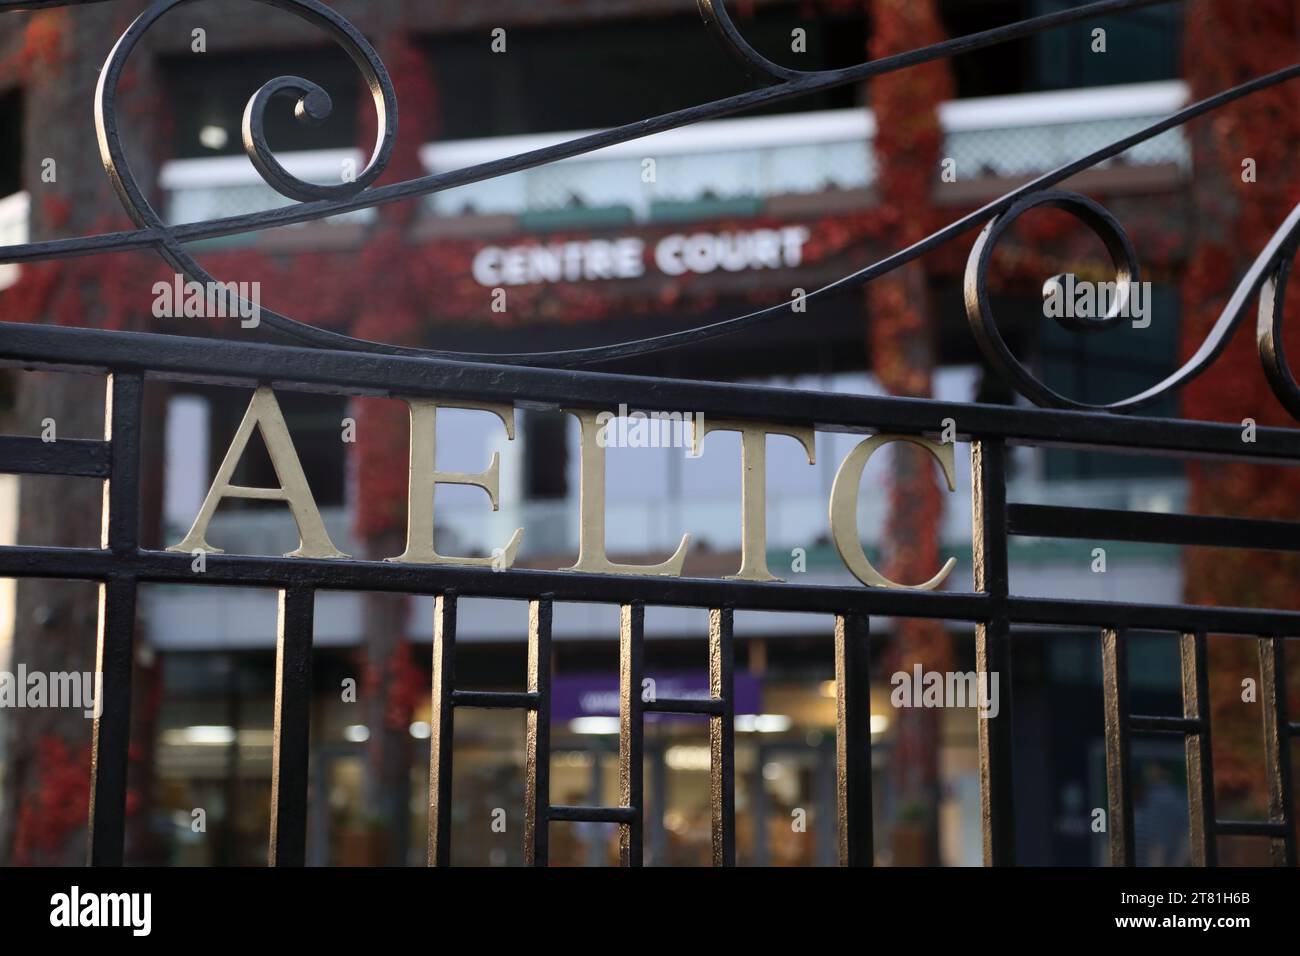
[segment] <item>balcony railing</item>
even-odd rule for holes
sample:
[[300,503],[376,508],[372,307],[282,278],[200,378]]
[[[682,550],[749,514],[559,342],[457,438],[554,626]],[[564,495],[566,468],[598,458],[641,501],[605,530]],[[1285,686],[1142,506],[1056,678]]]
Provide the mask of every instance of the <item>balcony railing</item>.
[[[246,158],[241,155],[170,161],[164,164],[160,172],[159,182],[166,195],[167,216],[175,223],[199,221],[287,206],[295,202],[267,186]],[[279,154],[280,162],[290,174],[301,179],[323,183],[339,182],[365,165],[360,149],[335,150],[292,151]],[[330,218],[326,222],[370,221],[374,216],[374,209],[367,209]]]
[[[871,144],[876,124],[870,109],[846,109],[755,118],[724,119],[664,133],[507,176],[435,194],[427,199],[429,210],[439,216],[504,215],[520,217],[520,228],[547,225],[610,225],[753,214],[770,198],[870,189],[876,178]],[[939,108],[946,139],[945,157],[954,160],[958,179],[1022,177],[1048,170],[1139,129],[1187,103],[1185,84],[1166,82],[952,101]],[[241,214],[289,203],[262,182],[244,156],[180,160],[164,164],[160,179],[173,223]],[[572,139],[589,131],[428,143],[420,154],[430,172],[451,170]],[[321,182],[336,182],[363,159],[355,149],[281,154],[285,166],[295,175]],[[1190,153],[1182,130],[1174,129],[1131,150],[1122,157],[1128,165],[1189,167]],[[341,216],[337,220],[366,221],[373,209]]]
[[[741,530],[738,499],[733,495],[686,496],[677,499],[657,498],[606,502],[606,544],[610,554],[641,555],[673,552],[686,531],[693,535],[695,549],[722,552],[739,551]],[[437,512],[436,542],[443,554],[486,555],[507,541],[515,528],[526,528],[521,556],[577,555],[579,519],[577,499],[506,503],[495,513],[486,508],[440,508]],[[1008,501],[1161,513],[1177,512],[1185,505],[1185,482],[1179,479],[1048,481],[1029,479],[1009,482]],[[219,513],[211,523],[210,542],[234,553],[273,554],[286,552],[297,546],[297,533],[291,517],[281,509]],[[820,493],[784,494],[768,497],[767,536],[770,549],[810,548],[829,539],[826,496]],[[859,528],[864,542],[881,542],[889,509],[888,496],[864,493],[859,500]],[[971,539],[971,513],[967,506],[946,507],[940,536],[948,547],[964,547]],[[356,554],[346,510],[322,508],[322,516],[333,541],[343,550]],[[970,499],[969,477],[959,474],[957,491],[949,496],[954,503]],[[185,529],[173,528],[172,539],[178,539]]]

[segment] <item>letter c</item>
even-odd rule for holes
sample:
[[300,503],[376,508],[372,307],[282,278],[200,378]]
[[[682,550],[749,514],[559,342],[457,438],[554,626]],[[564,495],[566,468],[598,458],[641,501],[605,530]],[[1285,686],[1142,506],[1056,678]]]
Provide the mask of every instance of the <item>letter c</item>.
[[883,576],[868,560],[860,542],[858,530],[858,491],[864,468],[875,451],[886,444],[899,441],[911,443],[928,452],[942,467],[950,491],[955,491],[954,444],[937,444],[926,439],[902,435],[876,435],[862,441],[847,455],[837,472],[831,492],[829,515],[833,540],[840,557],[853,575],[864,584],[871,587],[918,590],[932,590],[941,585],[956,565],[956,558],[950,558],[939,572],[927,582],[917,585],[900,584]]
[[499,247],[487,246],[482,249],[475,255],[472,265],[472,273],[475,279],[481,286],[494,287],[502,285],[500,263],[502,251]]

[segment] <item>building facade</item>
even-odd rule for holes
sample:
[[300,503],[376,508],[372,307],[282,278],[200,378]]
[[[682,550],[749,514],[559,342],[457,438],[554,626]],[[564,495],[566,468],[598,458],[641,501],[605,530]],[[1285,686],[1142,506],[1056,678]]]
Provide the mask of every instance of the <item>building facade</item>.
[[[878,188],[870,89],[842,88],[744,115],[703,123],[385,209],[196,244],[193,251],[221,279],[259,282],[265,304],[304,321],[360,335],[454,350],[523,352],[599,344],[710,323],[803,295],[888,254],[881,222],[900,211]],[[404,137],[392,166],[405,176],[459,169],[749,88],[740,70],[715,48],[688,1],[607,0],[569,4],[336,4],[378,47],[395,76]],[[157,586],[143,600],[148,664],[156,683],[138,860],[199,863],[259,862],[268,816],[276,595]],[[157,104],[147,148],[156,157],[155,202],[173,224],[234,215],[288,203],[262,181],[239,147],[245,100],[268,78],[307,76],[331,92],[333,115],[309,130],[292,123],[287,106],[270,120],[271,142],[289,172],[322,183],[356,172],[373,118],[353,63],[290,14],[213,1],[169,19],[136,55]],[[1188,102],[1178,71],[1178,14],[1151,9],[1106,22],[1108,52],[1096,55],[1089,23],[967,55],[952,62],[957,97],[940,108],[945,168],[935,171],[934,203],[957,217],[1023,182],[1145,126]],[[353,593],[317,597],[311,856],[318,864],[422,860],[429,724],[428,671],[432,599],[410,599],[377,626],[375,601]],[[834,693],[829,617],[738,613],[738,854],[742,863],[821,864],[835,861]],[[1047,642],[1017,641],[1018,829],[1025,863],[1095,863],[1106,845],[1089,827],[1089,809],[1106,805],[1096,636],[1083,632]],[[577,556],[578,425],[558,409],[524,410],[512,441],[492,414],[448,408],[439,412],[439,467],[474,473],[500,455],[499,511],[475,487],[439,490],[434,541],[443,553],[488,557],[522,527],[521,565],[562,568]],[[719,432],[702,447],[615,447],[608,452],[607,548],[620,561],[658,562],[692,533],[686,574],[731,575],[740,562],[739,436]],[[868,343],[872,314],[857,289],[743,334],[613,367],[618,371],[861,393],[879,392]],[[1087,402],[1129,394],[1177,366],[1179,244],[1165,241],[1153,268],[1150,333],[1082,343],[1042,317],[1041,276],[1009,280],[997,303],[1011,341],[1049,380]],[[557,605],[554,792],[561,804],[610,805],[617,791],[616,609]],[[389,418],[333,396],[284,396],[285,417],[333,541],[357,555],[392,539],[355,454]],[[780,577],[853,585],[831,544],[825,506],[836,470],[857,436],[818,434],[814,465],[789,437],[767,444],[767,565]],[[470,711],[457,721],[457,854],[461,863],[498,864],[520,860],[522,720]],[[1017,593],[1177,602],[1183,583],[1176,549],[1108,544],[1100,559],[1091,543],[1024,542],[1012,554]],[[709,860],[708,724],[667,718],[647,728],[648,860],[669,865]],[[168,545],[185,536],[248,402],[247,392],[217,386],[169,390],[158,427],[165,452],[159,536]],[[1084,458],[1046,448],[1017,450],[1013,499],[1159,512],[1183,508],[1186,476],[1153,459]],[[1142,237],[1176,235],[1192,170],[1188,142],[1174,129],[1071,184],[1103,200]],[[862,61],[872,29],[869,3],[757,2],[739,24],[767,56],[812,70]],[[366,695],[366,631],[388,627],[406,660],[394,687],[411,785],[405,824],[375,836],[367,787],[373,718],[347,689]],[[937,350],[936,398],[1012,402],[983,367],[960,304],[965,245],[928,268]],[[963,866],[980,862],[976,714],[944,711],[941,748],[941,861]],[[527,608],[511,601],[463,600],[459,614],[460,678],[476,689],[520,689]],[[647,615],[647,671],[679,697],[707,691],[704,614],[658,611]],[[881,671],[871,696],[880,861],[920,859],[885,772],[893,755],[892,674]],[[230,501],[219,510],[208,540],[231,553],[292,551],[298,534],[286,509],[272,502]],[[954,587],[971,581],[970,464],[958,453],[956,483],[939,528],[943,554],[955,556]],[[1178,699],[1175,651],[1153,640],[1148,655],[1134,645],[1134,694],[1154,713]],[[938,4],[949,34],[969,33],[1058,7],[1046,0]],[[40,172],[29,165],[0,167],[0,242],[21,241]],[[879,557],[888,518],[889,455],[881,453],[860,488],[860,528],[868,554]],[[609,860],[613,827],[555,825],[551,859],[577,864]],[[23,88],[9,83],[0,112],[7,154],[24,154]],[[269,457],[253,448],[237,474],[240,485],[277,485]],[[1183,759],[1179,743],[1138,754],[1157,778]],[[1074,260],[1080,275],[1106,268],[1100,247]],[[193,335],[200,319],[159,318],[154,327]],[[404,456],[392,454],[378,466],[404,489]],[[973,670],[971,634],[955,631],[958,662]],[[2,267],[0,287],[22,282],[22,267]],[[192,830],[193,808],[207,808],[208,831]],[[888,646],[889,621],[873,639]]]

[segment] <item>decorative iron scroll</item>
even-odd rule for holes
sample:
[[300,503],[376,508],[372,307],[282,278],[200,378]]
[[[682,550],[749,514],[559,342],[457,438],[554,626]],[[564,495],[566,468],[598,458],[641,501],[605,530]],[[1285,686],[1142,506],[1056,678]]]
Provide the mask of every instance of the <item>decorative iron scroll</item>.
[[[318,0],[254,0],[289,12],[320,29],[347,52],[369,84],[377,113],[376,140],[369,163],[353,182],[331,185],[307,183],[289,174],[271,152],[264,133],[264,114],[276,99],[291,99],[299,122],[322,122],[332,110],[328,92],[306,78],[282,76],[268,82],[250,96],[241,125],[244,150],[265,183],[297,204],[257,213],[178,225],[166,224],[143,194],[124,157],[118,125],[117,94],[125,63],[144,33],[163,15],[194,0],[158,0],[132,23],[108,55],[95,96],[95,121],[103,162],[125,208],[138,229],[0,247],[0,262],[13,263],[152,248],[180,272],[201,283],[216,281],[182,246],[195,240],[258,231],[410,199],[528,169],[675,128],[862,81],[917,64],[1036,34],[1059,25],[1179,0],[1102,0],[841,69],[802,72],[777,65],[753,49],[732,21],[722,0],[696,0],[706,25],[761,88],[494,161],[377,187],[373,185],[389,160],[397,128],[397,101],[392,82],[376,51],[352,24]],[[1099,236],[1112,256],[1121,309],[1139,275],[1136,253],[1122,225],[1106,209],[1085,196],[1053,188],[1063,181],[1156,136],[1229,103],[1300,76],[1299,63],[1219,92],[1143,129],[1032,180],[911,245],[804,295],[800,301],[817,300],[847,288],[859,287],[981,226],[965,271],[964,294],[968,320],[982,354],[1020,394],[1041,406],[1128,412],[1183,387],[1217,360],[1242,320],[1250,299],[1259,296],[1257,338],[1261,361],[1273,392],[1292,416],[1300,420],[1300,391],[1282,348],[1283,294],[1300,240],[1300,205],[1292,211],[1244,275],[1204,342],[1182,367],[1146,391],[1109,405],[1082,404],[1057,393],[1033,375],[1008,349],[993,318],[988,288],[988,266],[999,236],[1023,213],[1045,205],[1068,211]],[[744,330],[793,309],[790,300],[697,328],[599,347],[509,354],[470,353],[387,345],[312,327],[259,305],[263,323],[303,343],[318,347],[501,364],[565,367],[589,365],[681,347]],[[84,4],[103,0],[0,0],[0,12]],[[1092,321],[1058,320],[1072,331],[1095,332],[1112,326],[1120,315],[1114,308],[1111,315]]]

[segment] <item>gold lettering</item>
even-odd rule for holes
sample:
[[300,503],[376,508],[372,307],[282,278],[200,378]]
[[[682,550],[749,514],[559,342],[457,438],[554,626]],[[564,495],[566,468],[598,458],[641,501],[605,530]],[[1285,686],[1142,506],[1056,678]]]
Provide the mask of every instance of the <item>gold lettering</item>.
[[[499,510],[499,452],[494,452],[487,470],[476,474],[436,471],[436,415],[439,407],[486,411],[496,415],[505,427],[508,441],[515,439],[515,414],[512,405],[439,402],[434,399],[405,399],[410,411],[410,441],[407,545],[404,554],[386,560],[403,563],[442,564],[493,566],[494,557],[475,558],[438,555],[433,546],[435,488],[439,484],[455,484],[479,487],[488,493],[493,511]],[[523,528],[518,528],[514,533],[494,566],[505,569],[513,564],[523,536]]]
[[938,444],[927,439],[898,435],[877,435],[860,442],[842,462],[833,483],[829,512],[832,534],[835,546],[845,564],[858,580],[869,586],[901,589],[932,590],[941,585],[955,566],[956,559],[951,557],[935,576],[923,584],[907,585],[894,582],[880,574],[866,557],[859,538],[858,523],[858,491],[863,470],[873,453],[883,445],[902,441],[918,446],[929,453],[942,467],[950,491],[955,491],[954,444]]
[[658,565],[636,565],[616,564],[609,561],[606,554],[605,517],[605,449],[598,437],[602,427],[597,414],[591,411],[566,409],[566,413],[578,418],[581,428],[580,464],[580,548],[577,563],[566,570],[599,573],[680,576],[691,538],[691,534],[685,534],[673,556]]
[[[284,501],[288,504],[300,534],[300,547],[285,557],[341,558],[349,557],[335,548],[326,531],[308,484],[278,403],[271,388],[264,386],[257,389],[191,529],[184,540],[166,550],[190,553],[199,550],[211,553],[223,553],[205,541],[206,532],[220,502],[227,497]],[[255,427],[259,429],[280,484],[275,488],[233,486],[230,482]]]
[[733,431],[741,433],[742,499],[742,563],[738,573],[729,578],[762,581],[782,580],[770,573],[766,561],[766,438],[769,433],[793,437],[803,445],[810,465],[815,464],[815,439],[813,429],[806,427],[727,421],[706,420],[703,429],[694,429],[694,453],[700,454],[703,438],[714,431]]

